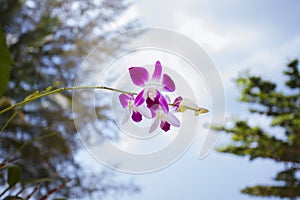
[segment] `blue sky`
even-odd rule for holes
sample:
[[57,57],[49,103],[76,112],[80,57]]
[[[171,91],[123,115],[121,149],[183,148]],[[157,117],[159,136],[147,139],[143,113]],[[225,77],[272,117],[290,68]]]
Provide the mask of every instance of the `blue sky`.
[[[251,118],[247,113],[247,106],[237,102],[239,94],[233,80],[238,74],[247,70],[253,73],[275,81],[283,80],[281,73],[285,64],[299,56],[300,38],[300,28],[299,24],[300,14],[300,1],[293,0],[285,1],[277,1],[271,0],[261,1],[257,0],[251,1],[226,0],[222,1],[205,1],[189,0],[185,1],[157,0],[150,1],[140,0],[134,3],[129,10],[119,22],[132,18],[139,18],[143,27],[165,28],[176,31],[187,36],[203,47],[214,62],[223,80],[226,96],[226,117],[230,118],[232,116],[247,119],[253,124],[260,124],[264,126],[268,119],[260,118]],[[267,160],[257,160],[250,162],[245,158],[240,158],[232,155],[222,154],[213,151],[204,160],[198,160],[197,156],[201,142],[197,138],[191,148],[175,163],[169,167],[154,173],[139,175],[120,174],[121,177],[132,179],[142,187],[142,193],[122,198],[134,200],[172,199],[176,200],[183,199],[195,200],[204,199],[256,199],[238,193],[243,187],[261,183],[271,183],[271,179],[282,166]],[[216,146],[228,143],[228,137],[222,135]],[[99,163],[91,160],[90,165],[99,165]]]

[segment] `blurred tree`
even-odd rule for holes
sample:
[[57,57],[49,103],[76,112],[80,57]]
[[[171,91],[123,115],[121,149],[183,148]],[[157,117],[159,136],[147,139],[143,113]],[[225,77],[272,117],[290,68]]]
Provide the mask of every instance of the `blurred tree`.
[[269,117],[271,119],[270,130],[268,131],[258,126],[253,127],[249,125],[247,121],[240,120],[234,121],[233,126],[217,127],[212,127],[216,130],[220,130],[232,135],[233,144],[219,148],[219,152],[234,154],[240,156],[247,156],[251,161],[257,158],[270,159],[283,164],[285,168],[283,171],[278,172],[274,179],[279,184],[271,185],[259,185],[245,188],[241,192],[249,195],[269,197],[273,196],[294,199],[300,196],[300,119],[300,74],[298,66],[298,60],[295,60],[287,65],[287,69],[283,72],[289,77],[285,83],[286,89],[281,92],[276,88],[277,84],[257,76],[238,77],[237,83],[241,90],[241,96],[240,101],[250,103],[251,107],[249,112]]
[[[41,91],[58,81],[67,86],[72,86],[75,77],[75,73],[78,68],[83,56],[87,55],[89,50],[103,40],[110,34],[129,29],[136,26],[136,22],[132,21],[125,24],[116,23],[130,5],[129,1],[121,0],[93,0],[89,1],[81,0],[0,0],[0,23],[5,33],[8,46],[14,62],[11,67],[10,79],[5,93],[0,99],[0,110],[22,100],[36,90]],[[130,191],[138,191],[134,185],[120,182],[113,178],[109,172],[103,172],[96,174],[83,169],[74,157],[80,148],[79,140],[74,137],[76,132],[70,107],[66,108],[57,98],[46,98],[34,102],[24,107],[0,116],[0,128],[9,120],[10,116],[15,115],[11,122],[0,135],[0,169],[12,164],[20,166],[22,173],[20,184],[14,186],[15,193],[26,194],[26,188],[35,186],[27,183],[39,183],[39,189],[35,190],[35,198],[40,198],[56,187],[64,186],[55,191],[56,196],[76,199],[91,195],[98,199],[112,192]],[[117,41],[105,47],[99,58],[105,59],[117,51],[121,44],[129,39],[125,37],[123,41]],[[105,114],[106,104],[97,109],[102,120],[106,122],[110,118]],[[4,171],[0,171],[0,188],[6,188],[7,184],[4,180],[8,178]],[[71,93],[65,92],[63,96],[68,102],[71,98]]]

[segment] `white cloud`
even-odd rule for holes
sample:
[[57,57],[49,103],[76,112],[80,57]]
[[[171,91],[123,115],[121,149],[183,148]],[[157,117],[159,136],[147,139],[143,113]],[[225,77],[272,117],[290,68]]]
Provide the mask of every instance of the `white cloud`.
[[243,25],[239,25],[233,28],[229,28],[225,30],[221,30],[215,25],[210,23],[206,18],[199,16],[189,16],[187,12],[178,11],[176,17],[178,23],[175,30],[186,35],[203,47],[210,53],[222,52],[224,54],[235,52],[239,49],[243,49],[243,51],[250,48],[262,41],[265,36],[261,30],[254,30],[247,27]]
[[230,35],[224,35],[213,30],[203,19],[186,15],[185,14],[185,13],[180,12],[176,15],[178,23],[178,24],[176,28],[177,31],[186,35],[194,40],[199,44],[207,48],[214,50],[219,50],[223,48],[230,43],[233,39]]

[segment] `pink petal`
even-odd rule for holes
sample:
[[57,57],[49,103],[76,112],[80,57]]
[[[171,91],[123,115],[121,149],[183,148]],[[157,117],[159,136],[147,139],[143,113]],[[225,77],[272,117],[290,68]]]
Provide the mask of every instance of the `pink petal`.
[[162,67],[160,61],[157,61],[155,65],[155,69],[153,75],[152,76],[152,80],[154,80],[159,81],[161,77],[162,71]]
[[170,130],[170,124],[167,122],[161,121],[160,127],[162,127],[160,128],[166,132]]
[[157,127],[158,127],[159,123],[160,120],[157,118],[156,118],[150,128],[149,133],[153,132]]
[[179,96],[174,100],[173,104],[176,106],[179,106],[181,101],[184,99],[180,96]]
[[138,106],[144,103],[145,100],[143,96],[144,94],[144,90],[142,90],[137,96],[135,99],[134,104],[134,106]]
[[133,100],[133,96],[132,96],[125,94],[120,94],[119,97],[120,102],[123,108],[127,108],[128,106],[128,101]]
[[163,74],[163,76],[162,83],[164,87],[163,87],[166,91],[171,92],[175,91],[175,85],[173,81],[167,74]]
[[169,112],[167,117],[167,121],[173,126],[176,127],[180,127],[180,122],[177,118],[173,113]]
[[159,101],[160,105],[165,113],[168,113],[169,109],[168,103],[167,102],[163,95],[161,95]]
[[178,111],[178,109],[180,105],[183,100],[184,99],[180,96],[179,96],[174,100],[173,105],[174,106],[176,111]]
[[145,84],[149,79],[149,74],[147,70],[145,68],[141,67],[130,67],[129,70],[130,75],[132,80],[135,85],[140,86],[144,86]]
[[140,122],[142,120],[142,116],[141,113],[134,111],[133,110],[132,116],[132,120],[136,122]]

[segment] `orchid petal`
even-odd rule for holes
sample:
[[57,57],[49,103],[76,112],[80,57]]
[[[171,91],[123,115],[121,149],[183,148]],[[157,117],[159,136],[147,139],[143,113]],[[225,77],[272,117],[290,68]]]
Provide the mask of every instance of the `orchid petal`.
[[171,92],[175,91],[175,86],[174,82],[167,74],[163,74],[163,78],[162,81],[163,87],[165,90],[166,91]]
[[162,127],[160,128],[166,132],[170,130],[170,124],[167,122],[161,121],[160,127]]
[[173,113],[169,112],[167,117],[167,121],[173,126],[175,127],[179,127],[180,126],[180,122],[177,118]]
[[180,112],[183,110],[179,109],[182,101],[184,99],[180,96],[179,96],[174,100],[173,105],[174,106],[176,111]]
[[171,100],[169,96],[167,95],[165,95],[165,98],[168,104],[171,103]]
[[142,90],[137,96],[135,99],[134,104],[134,106],[138,106],[144,103],[145,100],[143,96],[144,92],[144,90]]
[[141,106],[137,108],[140,113],[145,117],[149,119],[153,118],[152,117],[152,114],[149,108],[148,108],[144,105]]
[[153,132],[159,125],[159,121],[161,121],[157,118],[156,118],[150,128],[149,133]]
[[127,108],[128,106],[128,102],[129,100],[133,100],[133,97],[129,95],[124,94],[120,94],[119,97],[120,102],[123,108]]
[[142,114],[138,112],[134,111],[132,112],[132,116],[131,116],[133,121],[138,122],[140,122],[142,119]]
[[159,81],[161,78],[162,71],[162,67],[160,61],[157,61],[155,65],[155,69],[154,72],[152,76],[152,80],[157,81]]
[[162,94],[159,99],[159,102],[164,112],[167,113],[169,110],[168,104],[166,100]]
[[178,106],[179,106],[181,102],[183,99],[181,96],[179,96],[174,100],[173,105]]
[[126,123],[129,119],[131,111],[130,110],[129,108],[127,113],[126,111],[125,114],[123,115],[122,124],[121,122],[122,125]]
[[149,74],[147,70],[145,68],[141,67],[133,67],[129,68],[129,70],[130,76],[134,84],[138,86],[144,86],[145,84],[149,79]]

